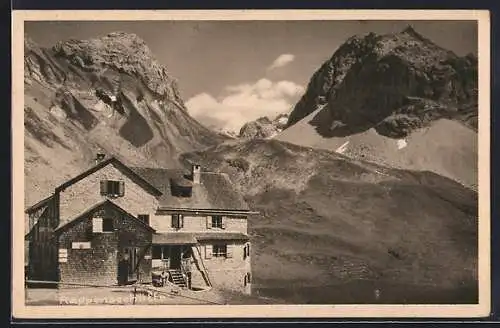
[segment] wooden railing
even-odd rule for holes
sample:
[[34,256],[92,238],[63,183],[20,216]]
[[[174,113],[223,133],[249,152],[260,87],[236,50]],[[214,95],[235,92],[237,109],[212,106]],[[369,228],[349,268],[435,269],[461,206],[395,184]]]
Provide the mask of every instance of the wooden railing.
[[182,259],[181,262],[181,269],[182,273],[188,273],[192,270],[191,269],[189,262],[190,259]]

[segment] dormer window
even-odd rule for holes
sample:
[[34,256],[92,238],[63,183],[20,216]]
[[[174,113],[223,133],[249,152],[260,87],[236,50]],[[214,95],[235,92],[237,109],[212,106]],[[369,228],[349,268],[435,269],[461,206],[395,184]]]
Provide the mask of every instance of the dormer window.
[[122,181],[108,180],[102,180],[100,183],[100,194],[104,196],[116,198],[114,197],[123,197],[124,195],[124,182]]
[[191,197],[192,192],[192,188],[190,187],[179,187],[178,189],[178,193],[179,197]]
[[172,195],[178,197],[191,197],[192,193],[192,182],[187,179],[183,176],[178,177],[170,179],[171,189]]

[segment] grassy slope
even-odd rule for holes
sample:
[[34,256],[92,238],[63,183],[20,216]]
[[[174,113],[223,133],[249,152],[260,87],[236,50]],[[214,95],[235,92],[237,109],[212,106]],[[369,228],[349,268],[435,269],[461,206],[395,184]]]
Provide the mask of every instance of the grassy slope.
[[[453,181],[429,172],[415,172],[394,170],[367,163],[351,161],[340,155],[325,151],[309,149],[275,141],[254,140],[249,142],[222,145],[210,151],[187,155],[188,158],[196,158],[210,168],[228,172],[242,189],[253,209],[261,214],[252,218],[249,224],[253,245],[253,280],[256,292],[264,295],[286,298],[290,301],[311,302],[370,302],[374,287],[383,288],[386,302],[447,302],[451,296],[453,302],[474,302],[476,297],[477,237],[477,194]],[[238,169],[234,167],[235,158],[239,159]]]

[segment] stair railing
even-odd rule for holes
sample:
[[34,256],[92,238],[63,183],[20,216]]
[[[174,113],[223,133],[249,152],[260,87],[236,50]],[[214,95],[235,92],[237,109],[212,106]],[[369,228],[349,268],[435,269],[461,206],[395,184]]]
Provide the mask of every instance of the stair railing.
[[191,247],[196,249],[196,252],[193,252],[193,257],[198,268],[201,272],[204,279],[206,283],[209,287],[213,287],[209,278],[208,271],[205,266],[203,262],[201,252],[197,246],[196,246]]
[[190,259],[182,259],[181,262],[181,273],[183,277],[184,282],[189,289],[188,278],[188,272],[190,272],[191,271],[189,267],[188,260]]

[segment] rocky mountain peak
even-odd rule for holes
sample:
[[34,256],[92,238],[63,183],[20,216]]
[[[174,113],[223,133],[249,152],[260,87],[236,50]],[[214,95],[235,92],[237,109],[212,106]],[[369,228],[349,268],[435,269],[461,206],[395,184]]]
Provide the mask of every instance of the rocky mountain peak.
[[38,44],[26,34],[24,36],[24,41],[25,51],[28,50],[28,51],[34,49],[39,48]]
[[24,74],[25,88],[25,130],[27,182],[36,187],[27,197],[28,203],[42,197],[35,192],[45,192],[68,176],[87,168],[93,161],[97,150],[125,159],[129,164],[157,166],[177,166],[177,154],[214,145],[227,139],[201,125],[188,114],[178,89],[176,81],[156,58],[144,41],[134,33],[114,32],[101,37],[85,40],[71,40],[61,41],[49,48],[40,47],[28,37],[25,38]]
[[239,137],[245,139],[266,139],[271,138],[277,134],[282,131],[285,126],[288,119],[288,114],[283,113],[278,115],[272,119],[266,116],[258,118],[256,120],[248,122],[242,126],[239,133]]
[[[322,107],[327,114],[315,120],[317,126],[327,134],[331,133],[332,128],[340,126],[351,133],[373,127],[390,117],[392,128],[400,124],[391,120],[397,114],[403,114],[413,120],[425,121],[430,115],[434,119],[453,116],[459,120],[466,116],[465,123],[474,128],[474,119],[470,121],[470,109],[477,105],[477,63],[472,56],[460,57],[452,52],[441,47],[421,35],[412,27],[408,26],[402,32],[383,35],[372,33],[362,36],[357,35],[348,39],[312,76],[305,94],[296,105],[288,121],[288,127],[293,125],[303,118]],[[390,131],[389,136],[404,137],[408,131]],[[420,99],[419,104],[434,104],[431,106],[416,105],[410,108],[407,103],[415,104],[414,98]],[[379,130],[386,132],[387,124]],[[422,126],[415,123],[413,127]],[[402,124],[406,129],[408,124]]]
[[112,69],[122,74],[137,77],[155,94],[160,97],[170,97],[175,96],[177,92],[175,87],[176,83],[175,79],[168,73],[166,68],[158,62],[145,42],[145,41],[135,34],[122,32],[113,32],[102,37],[85,40],[72,40],[60,41],[51,48],[55,56],[64,58],[68,60],[75,66],[87,72],[101,73],[107,69]]
[[412,27],[414,26],[409,25],[404,29],[403,29],[401,33],[405,33],[406,34],[411,35],[418,38],[424,38]]

